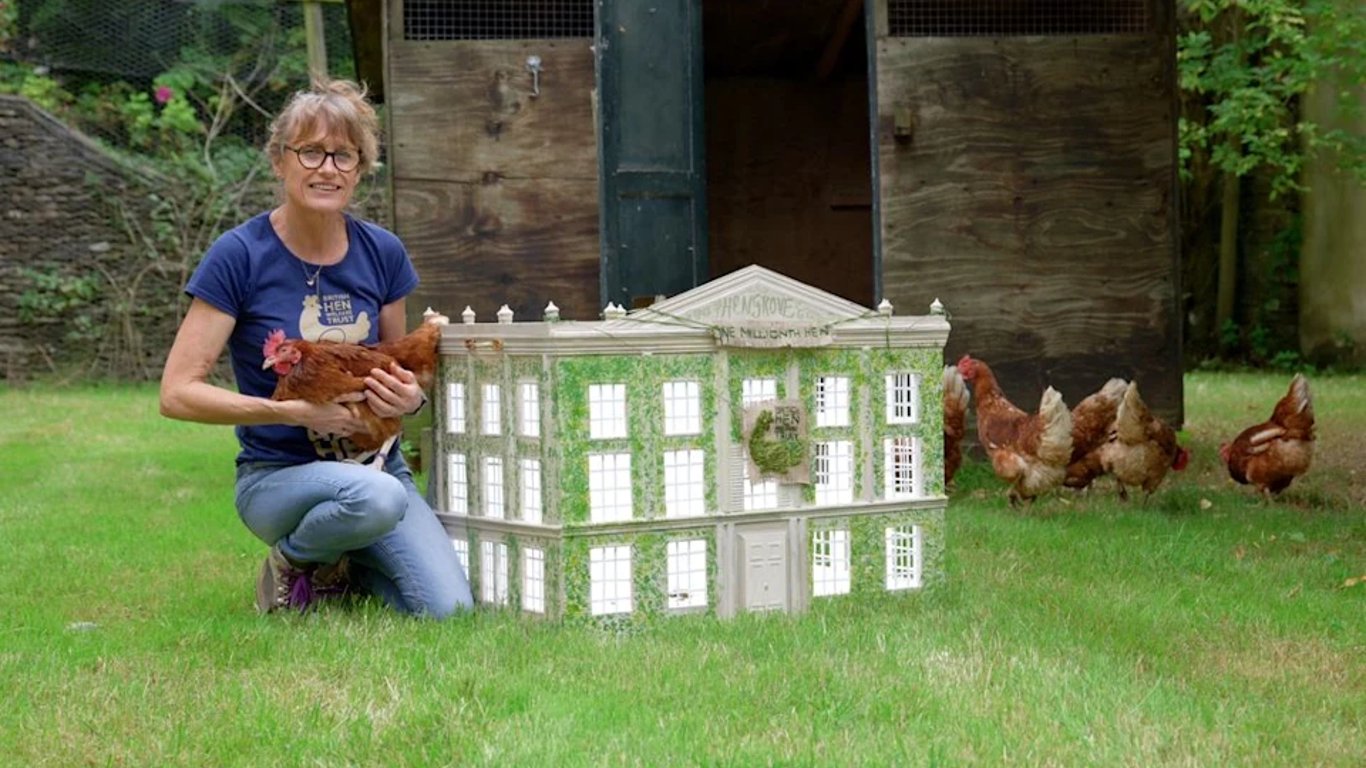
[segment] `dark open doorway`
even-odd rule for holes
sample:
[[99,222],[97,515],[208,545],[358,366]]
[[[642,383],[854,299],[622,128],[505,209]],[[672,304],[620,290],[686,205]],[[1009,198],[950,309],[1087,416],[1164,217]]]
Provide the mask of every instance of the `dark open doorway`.
[[868,56],[862,0],[703,0],[703,31],[709,268],[712,278],[753,263],[767,267],[867,306],[875,303],[868,89]]

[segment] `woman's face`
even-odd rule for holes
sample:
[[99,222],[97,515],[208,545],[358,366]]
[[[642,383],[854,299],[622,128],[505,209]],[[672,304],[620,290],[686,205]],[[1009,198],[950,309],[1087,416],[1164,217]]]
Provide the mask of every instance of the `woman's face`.
[[329,132],[321,128],[308,135],[299,135],[286,143],[274,165],[274,169],[283,186],[286,204],[319,213],[340,213],[348,204],[359,178],[359,151],[342,132]]

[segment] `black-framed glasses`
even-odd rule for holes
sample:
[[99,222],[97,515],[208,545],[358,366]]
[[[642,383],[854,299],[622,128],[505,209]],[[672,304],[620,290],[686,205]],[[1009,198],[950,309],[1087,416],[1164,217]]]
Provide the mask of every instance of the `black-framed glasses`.
[[359,165],[360,159],[360,153],[347,150],[327,151],[317,146],[293,147],[285,145],[284,149],[294,152],[303,167],[311,170],[320,168],[330,156],[336,169],[341,172],[348,172],[355,169]]

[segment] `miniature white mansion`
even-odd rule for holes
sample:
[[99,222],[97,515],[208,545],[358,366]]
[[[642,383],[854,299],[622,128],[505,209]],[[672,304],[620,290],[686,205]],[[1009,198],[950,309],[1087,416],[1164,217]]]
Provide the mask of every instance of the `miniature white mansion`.
[[473,311],[442,330],[440,379],[445,395],[436,399],[436,506],[470,577],[477,601],[565,618],[686,612],[799,611],[821,596],[921,589],[942,577],[944,522],[941,383],[942,352],[950,327],[938,305],[929,316],[895,316],[887,302],[874,311],[754,265],[648,307],[628,312],[609,304],[602,322],[560,321],[552,303],[541,322],[515,322],[505,306],[495,323],[476,323]]

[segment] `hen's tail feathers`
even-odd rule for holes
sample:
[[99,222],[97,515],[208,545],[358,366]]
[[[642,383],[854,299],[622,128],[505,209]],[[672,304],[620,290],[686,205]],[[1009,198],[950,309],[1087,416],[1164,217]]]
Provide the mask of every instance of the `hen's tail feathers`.
[[1307,379],[1304,375],[1297,373],[1293,378],[1291,383],[1290,392],[1297,406],[1296,410],[1301,413],[1307,409],[1312,413],[1312,399]]
[[1119,378],[1110,378],[1102,387],[1099,392],[1104,399],[1119,402],[1124,395],[1128,383],[1125,379]]
[[1127,387],[1116,414],[1116,432],[1121,442],[1128,444],[1137,444],[1147,439],[1147,426],[1152,417],[1150,411],[1140,396],[1137,382],[1132,382]]
[[1073,445],[1072,434],[1072,418],[1071,413],[1059,392],[1050,386],[1045,391],[1040,401],[1039,414],[1043,427],[1038,450],[1039,458],[1051,465],[1065,466],[1070,459]]
[[970,399],[969,391],[958,367],[945,365],[943,372],[944,407],[956,407],[960,410],[966,410]]
[[1310,390],[1307,379],[1301,374],[1297,374],[1293,379],[1286,395],[1277,402],[1270,420],[1272,424],[1282,427],[1294,439],[1313,439],[1315,421]]
[[422,350],[421,354],[428,355],[439,345],[442,331],[442,324],[431,322],[424,322],[408,334],[405,338],[413,340],[413,348]]

